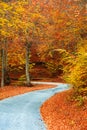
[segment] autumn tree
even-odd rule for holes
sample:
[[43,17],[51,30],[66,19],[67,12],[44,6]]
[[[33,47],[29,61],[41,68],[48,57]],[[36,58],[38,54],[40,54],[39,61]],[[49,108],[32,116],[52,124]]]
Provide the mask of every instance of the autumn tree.
[[0,21],[0,35],[1,49],[1,57],[2,61],[1,59],[2,63],[2,69],[1,84],[1,88],[2,86],[3,88],[4,84],[9,84],[10,82],[10,81],[7,68],[7,46],[8,38],[10,35],[9,29],[10,27],[8,15],[10,9],[9,5],[3,2],[0,2],[0,8],[1,6],[0,13],[1,16]]
[[30,48],[32,43],[36,43],[38,41],[39,43],[39,41],[43,36],[43,35],[42,31],[46,24],[46,20],[44,16],[41,15],[40,10],[38,5],[33,3],[32,4],[27,1],[28,2],[23,3],[24,13],[21,20],[22,20],[22,26],[21,31],[20,29],[21,33],[22,42],[24,42],[25,49],[26,53],[26,67],[25,65],[26,71],[26,83],[29,87],[31,85],[30,81],[29,68],[29,64],[30,60],[29,58],[30,52]]
[[0,23],[0,31],[1,35],[0,36],[1,48],[2,56],[1,54],[2,60],[2,72],[1,85],[2,87],[6,84],[10,83],[10,80],[8,76],[10,75],[8,75],[8,71],[7,68],[8,70],[7,63],[7,55],[8,43],[12,41],[11,40],[17,37],[19,27],[18,24],[20,24],[20,18],[19,14],[21,11],[21,7],[19,11],[18,7],[17,9],[14,3],[10,3],[0,2],[1,9],[0,10],[0,16],[1,14]]

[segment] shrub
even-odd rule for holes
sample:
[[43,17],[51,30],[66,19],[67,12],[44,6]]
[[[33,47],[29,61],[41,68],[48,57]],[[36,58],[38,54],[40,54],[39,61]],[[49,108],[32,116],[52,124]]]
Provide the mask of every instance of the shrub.
[[78,56],[75,63],[74,67],[71,69],[71,73],[69,73],[69,74],[66,79],[67,79],[68,82],[73,85],[73,87],[76,93],[77,92],[79,94],[83,94],[85,88],[87,88],[87,53],[82,53],[84,54],[78,54]]

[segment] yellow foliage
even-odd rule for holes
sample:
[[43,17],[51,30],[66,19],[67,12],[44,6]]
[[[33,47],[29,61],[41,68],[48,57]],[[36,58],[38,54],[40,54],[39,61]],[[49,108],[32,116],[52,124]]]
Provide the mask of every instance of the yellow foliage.
[[68,76],[67,81],[72,84],[75,90],[75,91],[79,92],[82,88],[87,88],[87,53],[83,53],[83,54],[78,55],[75,66],[73,68],[71,72]]

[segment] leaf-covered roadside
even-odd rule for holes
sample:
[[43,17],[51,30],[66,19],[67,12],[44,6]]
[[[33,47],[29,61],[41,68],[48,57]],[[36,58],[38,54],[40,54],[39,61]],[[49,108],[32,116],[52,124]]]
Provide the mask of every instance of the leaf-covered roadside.
[[7,86],[3,88],[0,88],[0,100],[10,97],[22,94],[26,93],[31,91],[44,89],[49,88],[51,88],[55,86],[53,85],[34,85],[33,87],[19,86]]
[[[68,91],[62,92],[58,94],[55,95],[49,99],[42,105],[41,109],[41,113],[44,120],[47,126],[47,130],[86,130],[87,126],[87,100],[85,100],[85,103],[83,107],[82,105],[82,107],[77,104],[77,102],[73,101],[71,103],[70,97],[72,95],[72,91],[70,90]],[[69,96],[67,96],[68,94]]]

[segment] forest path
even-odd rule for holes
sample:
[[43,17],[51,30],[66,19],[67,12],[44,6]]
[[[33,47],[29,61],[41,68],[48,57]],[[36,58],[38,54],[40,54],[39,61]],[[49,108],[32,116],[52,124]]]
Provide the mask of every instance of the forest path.
[[[0,102],[0,130],[46,130],[46,126],[42,120],[41,118],[40,111],[40,107],[43,103],[45,101],[50,97],[54,95],[55,93],[63,91],[68,89],[68,85],[67,84],[57,83],[52,83],[52,84],[57,85],[57,87],[48,89],[35,91],[20,95],[8,98],[1,101]],[[51,83],[52,82],[47,83],[49,82],[33,82],[31,83],[38,84],[51,84]]]

